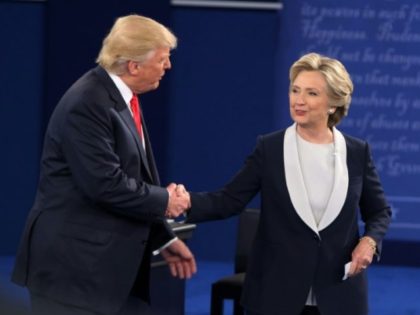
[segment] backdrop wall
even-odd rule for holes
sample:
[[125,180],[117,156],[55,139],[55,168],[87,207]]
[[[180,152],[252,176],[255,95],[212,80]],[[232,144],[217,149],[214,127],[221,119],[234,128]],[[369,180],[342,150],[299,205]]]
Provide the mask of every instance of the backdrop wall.
[[[212,190],[219,188],[231,178],[242,165],[247,155],[251,153],[258,135],[272,131],[274,122],[275,54],[278,16],[276,11],[262,11],[178,8],[172,11],[173,27],[180,38],[179,47],[174,55],[171,88],[170,117],[170,136],[168,148],[170,153],[168,179],[172,181],[184,183],[188,189],[195,191]],[[232,259],[236,234],[236,218],[225,221],[200,224],[191,242],[192,248],[199,257],[210,259]]]
[[[384,252],[383,262],[420,264],[418,230],[418,160],[419,142],[416,130],[389,129],[387,122],[375,129],[373,125],[364,134],[358,124],[367,124],[379,113],[396,120],[408,121],[410,128],[417,128],[420,119],[417,99],[419,64],[415,53],[418,49],[417,15],[407,15],[419,9],[414,0],[374,2],[368,4],[342,1],[284,1],[284,10],[242,10],[171,7],[168,0],[152,1],[125,0],[121,1],[74,1],[56,0],[44,2],[28,2],[0,1],[0,32],[6,42],[1,53],[0,127],[5,139],[0,160],[4,170],[0,190],[0,255],[14,255],[26,215],[32,203],[38,175],[39,156],[45,124],[58,99],[71,83],[93,65],[103,37],[117,16],[134,12],[150,16],[170,26],[179,38],[179,47],[172,53],[173,68],[164,79],[159,90],[145,95],[142,100],[163,183],[179,182],[196,191],[217,189],[227,182],[242,165],[245,158],[251,151],[258,135],[286,126],[291,122],[287,111],[288,67],[303,53],[313,49],[341,58],[354,76],[356,85],[355,102],[343,127],[346,132],[372,140],[375,159],[379,162],[386,189],[397,215],[395,228],[390,233],[389,250]],[[236,222],[234,218],[226,221],[200,224],[190,244],[199,259],[231,260],[233,256]],[[390,72],[413,86],[398,85],[398,78],[393,84],[381,85],[368,80],[367,75],[385,76]],[[336,30],[362,32],[364,27],[370,28],[367,40],[340,38]],[[394,156],[406,166],[400,170],[413,170],[408,174],[391,175],[389,166]],[[390,34],[399,33],[400,38],[388,34],[387,41],[377,39],[380,25]],[[378,60],[386,53],[406,57],[397,57],[387,64]],[[375,55],[376,61],[363,62],[363,55]],[[400,140],[404,145],[392,148]],[[407,249],[412,255],[400,255]],[[250,206],[259,206],[255,200]]]
[[2,137],[0,164],[2,168],[0,183],[0,255],[14,255],[28,210],[31,206],[38,176],[38,166],[40,146],[43,96],[44,87],[45,33],[45,3],[30,3],[0,2],[0,35],[2,39],[0,65],[0,133]]

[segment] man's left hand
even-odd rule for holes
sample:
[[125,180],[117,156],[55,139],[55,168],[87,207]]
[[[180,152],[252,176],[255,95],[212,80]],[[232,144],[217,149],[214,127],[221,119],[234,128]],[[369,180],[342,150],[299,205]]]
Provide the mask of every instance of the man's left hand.
[[196,273],[197,269],[195,259],[193,255],[189,249],[184,242],[178,239],[171,244],[160,252],[168,264],[171,272],[172,276],[177,277],[181,279],[187,278],[187,279],[191,278],[194,273]]

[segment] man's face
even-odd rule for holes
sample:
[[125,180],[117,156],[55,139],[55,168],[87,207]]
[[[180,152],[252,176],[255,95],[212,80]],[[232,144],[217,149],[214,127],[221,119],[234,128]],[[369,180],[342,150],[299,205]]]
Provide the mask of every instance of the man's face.
[[156,89],[159,85],[160,81],[164,75],[166,70],[171,68],[170,55],[170,47],[164,47],[156,49],[152,52],[150,57],[145,61],[141,63],[137,63],[137,71],[136,76],[132,78],[131,87],[135,93],[144,93],[148,91]]

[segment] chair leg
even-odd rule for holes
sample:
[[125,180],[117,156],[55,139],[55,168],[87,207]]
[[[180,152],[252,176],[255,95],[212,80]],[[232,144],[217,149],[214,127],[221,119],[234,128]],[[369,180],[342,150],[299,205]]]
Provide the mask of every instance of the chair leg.
[[222,298],[213,292],[211,294],[211,302],[210,311],[210,315],[223,315],[223,302],[224,302]]
[[244,315],[244,311],[242,307],[239,302],[240,301],[234,300],[233,308],[234,312],[234,315]]

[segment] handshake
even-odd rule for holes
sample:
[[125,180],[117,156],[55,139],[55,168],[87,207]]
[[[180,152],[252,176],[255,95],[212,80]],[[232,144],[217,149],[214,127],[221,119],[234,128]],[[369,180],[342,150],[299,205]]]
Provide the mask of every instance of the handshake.
[[169,197],[167,209],[164,215],[168,218],[175,218],[186,212],[191,206],[190,194],[188,192],[184,186],[185,185],[172,183],[166,188],[169,194]]

